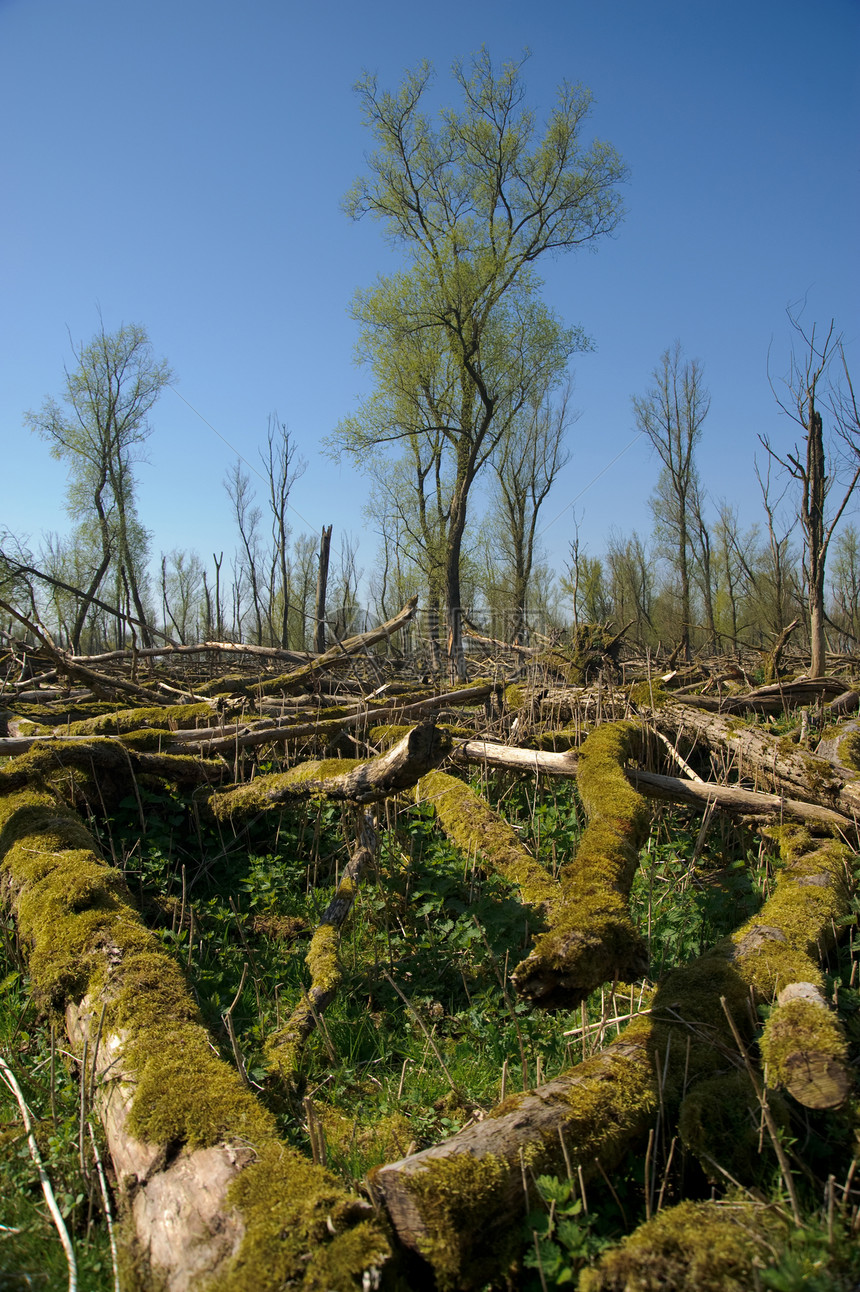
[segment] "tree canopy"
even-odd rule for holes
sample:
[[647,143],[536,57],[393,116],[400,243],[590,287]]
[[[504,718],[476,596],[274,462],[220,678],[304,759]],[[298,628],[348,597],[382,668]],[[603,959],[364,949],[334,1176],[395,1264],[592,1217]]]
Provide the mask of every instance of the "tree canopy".
[[467,65],[456,63],[452,73],[461,90],[462,109],[442,108],[436,126],[422,109],[433,77],[427,62],[407,76],[397,93],[379,90],[374,76],[365,76],[356,86],[366,123],[379,145],[345,199],[345,209],[356,220],[368,214],[381,221],[388,237],[405,252],[406,267],[356,295],[352,312],[361,326],[358,353],[375,374],[376,390],[336,431],[334,445],[368,466],[370,451],[398,441],[422,466],[415,478],[415,506],[419,515],[426,504],[425,484],[432,484],[443,538],[438,584],[444,590],[452,657],[459,661],[460,558],[470,487],[525,407],[539,406],[563,380],[570,355],[589,344],[582,329],[566,327],[540,299],[540,280],[534,267],[540,258],[591,243],[616,227],[623,213],[618,187],[626,168],[612,145],[581,140],[592,97],[583,87],[563,84],[542,131],[526,104],[521,61],[495,69],[485,49]]

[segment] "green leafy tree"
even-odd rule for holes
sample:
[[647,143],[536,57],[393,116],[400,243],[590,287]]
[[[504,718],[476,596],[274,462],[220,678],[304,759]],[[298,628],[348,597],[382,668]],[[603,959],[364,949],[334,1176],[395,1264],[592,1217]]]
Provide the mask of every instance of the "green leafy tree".
[[149,414],[172,373],[164,360],[155,359],[145,327],[123,324],[115,333],[107,333],[102,325],[91,342],[72,346],[76,365],[66,369],[62,400],[47,399],[39,411],[25,414],[25,423],[50,443],[52,455],[68,465],[67,509],[78,524],[77,537],[91,554],[87,584],[82,590],[70,631],[72,649],[79,652],[82,632],[93,601],[112,567],[118,603],[135,612],[146,644],[150,644],[144,600],[147,535],[135,513],[133,468],[150,433]]
[[617,186],[626,173],[617,152],[607,143],[581,141],[592,98],[585,88],[563,85],[544,129],[538,133],[534,113],[526,107],[521,63],[508,63],[497,72],[484,49],[465,67],[458,63],[452,71],[462,94],[462,109],[444,108],[435,126],[421,108],[432,74],[427,63],[408,76],[397,93],[382,92],[368,75],[357,86],[366,122],[378,145],[345,201],[351,217],[374,216],[405,255],[406,267],[356,295],[353,312],[360,325],[359,355],[375,376],[375,393],[337,429],[333,446],[366,465],[370,451],[381,445],[407,447],[417,441],[422,473],[416,507],[422,507],[420,490],[440,482],[443,543],[437,579],[443,584],[452,661],[462,675],[460,560],[471,488],[524,408],[535,405],[563,379],[568,358],[588,343],[580,329],[566,327],[539,299],[540,282],[534,266],[542,258],[590,244],[615,229],[623,213]]

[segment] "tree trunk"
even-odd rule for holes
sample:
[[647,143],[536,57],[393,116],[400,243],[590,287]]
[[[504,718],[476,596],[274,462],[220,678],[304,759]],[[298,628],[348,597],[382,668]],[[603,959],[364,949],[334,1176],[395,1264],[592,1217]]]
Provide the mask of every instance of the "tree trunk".
[[319,553],[319,565],[316,592],[315,615],[314,650],[318,655],[324,653],[326,649],[325,643],[326,635],[326,600],[330,546],[332,531],[332,525],[322,528]]

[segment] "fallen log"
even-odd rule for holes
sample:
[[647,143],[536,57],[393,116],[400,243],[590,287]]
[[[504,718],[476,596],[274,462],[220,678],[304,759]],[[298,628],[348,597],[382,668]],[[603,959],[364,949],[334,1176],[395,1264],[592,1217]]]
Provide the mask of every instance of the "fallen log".
[[649,825],[644,799],[631,788],[622,766],[638,736],[638,728],[629,722],[602,725],[587,738],[578,757],[577,784],[589,821],[581,836],[575,857],[560,868],[558,894],[548,908],[549,929],[538,937],[532,950],[511,975],[518,994],[542,1005],[574,1007],[595,988],[612,977],[631,982],[647,971],[647,952],[629,914],[629,894]]
[[421,778],[415,789],[415,801],[432,807],[446,836],[468,857],[479,857],[490,869],[519,887],[521,899],[525,906],[535,911],[535,923],[542,923],[544,914],[557,893],[557,886],[547,871],[522,844],[514,829],[473,790],[460,779],[445,772],[434,770]]
[[342,976],[338,954],[341,929],[352,909],[364,869],[373,862],[378,846],[378,840],[370,814],[365,814],[360,833],[360,845],[353,853],[341,876],[335,894],[322,916],[304,959],[311,976],[311,983],[285,1025],[267,1039],[264,1050],[268,1073],[287,1089],[294,1087],[303,1048],[319,1017],[334,998],[340,986]]
[[713,750],[731,753],[737,766],[737,774],[761,783],[771,791],[831,808],[852,819],[860,810],[860,780],[854,775],[796,745],[788,738],[775,738],[760,729],[718,714],[705,712],[674,701],[658,704],[651,712],[651,719],[658,731],[676,740],[702,744]]
[[432,723],[425,723],[414,728],[386,753],[370,761],[346,760],[306,761],[284,773],[261,776],[246,784],[212,795],[208,803],[218,820],[281,807],[286,803],[312,797],[365,804],[379,801],[399,791],[409,788],[447,756],[451,745],[450,737]]
[[367,1206],[278,1137],[273,1117],[241,1083],[238,1073],[217,1057],[185,986],[181,970],[139,920],[120,873],[104,864],[81,820],[61,807],[49,791],[32,789],[0,795],[0,897],[14,914],[38,1002],[65,1020],[72,1048],[82,1062],[82,1088],[91,1087],[123,1198],[132,1219],[132,1256],[145,1284],[172,1292],[201,1292],[216,1285],[220,1292],[273,1292],[286,1286],[310,1289],[374,1286],[391,1253],[388,1240]]

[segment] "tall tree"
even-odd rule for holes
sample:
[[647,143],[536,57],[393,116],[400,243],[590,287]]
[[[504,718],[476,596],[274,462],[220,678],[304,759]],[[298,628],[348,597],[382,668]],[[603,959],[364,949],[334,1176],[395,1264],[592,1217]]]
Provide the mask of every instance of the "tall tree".
[[353,313],[361,326],[359,354],[375,371],[376,393],[336,431],[335,446],[366,462],[369,448],[416,438],[433,449],[419,454],[446,483],[444,506],[444,590],[453,662],[462,676],[460,560],[471,486],[522,409],[562,380],[568,357],[587,343],[581,331],[567,328],[540,302],[535,263],[546,256],[590,244],[616,227],[623,213],[617,187],[626,172],[614,148],[598,140],[586,146],[580,137],[592,102],[588,90],[563,84],[543,132],[538,137],[534,114],[525,105],[521,63],[508,63],[497,71],[484,49],[466,67],[457,63],[452,71],[462,93],[462,109],[444,109],[435,128],[420,107],[432,75],[427,63],[408,76],[397,93],[381,92],[370,75],[357,84],[366,122],[379,145],[346,199],[346,210],[356,220],[368,214],[382,221],[388,235],[405,252],[406,268],[356,296]]
[[133,466],[151,430],[147,417],[165,385],[173,379],[166,361],[155,358],[146,330],[137,324],[123,325],[114,333],[105,332],[103,323],[91,343],[71,344],[77,366],[66,369],[62,403],[48,398],[40,411],[25,414],[25,423],[50,443],[52,455],[67,463],[69,476],[67,508],[80,525],[82,537],[93,536],[95,553],[85,589],[71,627],[72,650],[78,651],[86,617],[112,562],[121,599],[131,603],[141,624],[146,644],[150,644],[143,595],[146,535],[135,514]]
[[691,625],[691,563],[696,499],[699,485],[695,461],[695,448],[701,437],[703,423],[709,409],[710,397],[703,383],[701,366],[697,360],[684,360],[681,344],[677,342],[670,350],[665,351],[653,373],[653,384],[644,397],[633,396],[636,424],[648,437],[663,465],[652,502],[659,534],[669,550],[679,580],[681,624],[680,644],[685,656],[689,656]]
[[565,444],[567,432],[575,416],[568,411],[570,390],[568,386],[557,405],[547,399],[523,409],[499,445],[493,459],[496,482],[495,512],[498,560],[509,592],[511,615],[507,635],[509,640],[518,642],[526,622],[528,591],[534,563],[538,520],[541,509],[560,471],[570,461],[570,453]]
[[[771,384],[780,409],[802,428],[802,441],[785,454],[778,454],[766,437],[759,437],[767,451],[794,479],[800,487],[798,514],[803,534],[812,676],[823,676],[826,666],[825,609],[825,577],[827,552],[835,530],[860,478],[857,407],[840,336],[832,320],[824,336],[816,335],[816,326],[805,332],[797,310],[788,309],[788,319],[797,339],[781,391]],[[830,411],[839,438],[830,444],[831,474],[827,472],[822,406]],[[842,499],[828,512],[827,505],[832,486],[841,477]],[[835,378],[830,372],[835,360],[839,364]]]

